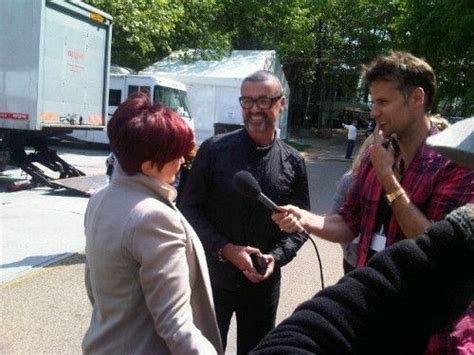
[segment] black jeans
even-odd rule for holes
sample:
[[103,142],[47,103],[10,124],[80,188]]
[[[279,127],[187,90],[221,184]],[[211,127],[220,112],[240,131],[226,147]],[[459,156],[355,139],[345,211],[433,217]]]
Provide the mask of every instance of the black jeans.
[[350,159],[352,155],[353,150],[355,142],[354,140],[350,140],[350,138],[347,142],[347,146],[346,150],[345,159]]
[[253,284],[249,282],[232,291],[220,288],[213,287],[213,294],[217,320],[224,349],[226,348],[228,331],[232,315],[236,312],[237,328],[237,354],[246,354],[255,347],[264,336],[275,327],[276,315],[280,293],[280,277],[276,280],[267,280],[261,283]]

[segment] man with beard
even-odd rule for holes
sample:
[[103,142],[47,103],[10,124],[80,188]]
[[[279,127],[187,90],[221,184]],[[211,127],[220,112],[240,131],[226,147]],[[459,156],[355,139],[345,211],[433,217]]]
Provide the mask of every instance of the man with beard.
[[[209,268],[218,324],[225,349],[229,324],[234,311],[237,319],[237,353],[246,354],[274,327],[280,292],[281,267],[291,261],[307,239],[295,233],[283,233],[271,219],[271,213],[257,201],[240,195],[232,186],[233,175],[240,170],[249,171],[259,183],[264,194],[280,205],[291,203],[308,210],[310,206],[306,168],[302,155],[276,137],[277,122],[286,102],[280,81],[273,73],[266,71],[257,71],[243,80],[239,101],[242,108],[245,128],[229,133],[210,138],[201,145],[180,198],[179,208],[195,229],[205,248]],[[250,259],[253,253],[266,263],[266,270],[257,271]]]

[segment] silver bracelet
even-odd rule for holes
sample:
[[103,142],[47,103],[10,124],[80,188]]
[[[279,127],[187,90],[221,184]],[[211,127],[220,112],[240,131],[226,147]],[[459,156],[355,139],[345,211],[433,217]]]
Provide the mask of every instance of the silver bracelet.
[[224,257],[223,252],[223,248],[220,248],[218,251],[217,255],[218,261],[221,261],[219,262],[223,263],[227,262],[227,259]]

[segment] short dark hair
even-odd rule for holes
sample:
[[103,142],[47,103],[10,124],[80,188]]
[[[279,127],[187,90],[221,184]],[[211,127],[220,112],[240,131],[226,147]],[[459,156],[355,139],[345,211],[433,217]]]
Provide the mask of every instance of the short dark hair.
[[283,95],[283,88],[279,78],[272,72],[271,72],[267,70],[259,70],[249,75],[243,79],[242,84],[242,85],[246,82],[259,82],[272,81],[276,83],[277,85],[277,91],[275,94],[276,96]]
[[159,104],[152,105],[147,95],[142,93],[134,93],[118,107],[108,124],[107,131],[112,151],[118,160],[122,168],[127,174],[132,175],[141,172],[141,164],[146,161],[151,161],[157,164],[159,170],[168,162],[188,154],[194,146],[194,136],[192,130],[184,120],[175,112],[170,109]]
[[367,65],[363,66],[362,71],[365,82],[370,85],[371,83],[379,80],[397,82],[398,88],[408,96],[416,87],[422,87],[425,93],[425,112],[431,111],[436,93],[436,76],[431,66],[423,59],[417,57],[408,52],[400,51],[391,51],[388,56],[379,55],[374,61]]

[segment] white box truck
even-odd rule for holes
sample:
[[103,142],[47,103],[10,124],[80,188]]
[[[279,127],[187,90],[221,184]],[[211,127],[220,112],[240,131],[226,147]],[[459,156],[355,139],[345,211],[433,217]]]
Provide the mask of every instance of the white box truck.
[[[194,122],[190,113],[187,95],[186,86],[182,83],[155,75],[136,75],[124,72],[123,74],[115,73],[110,73],[109,84],[108,114],[110,118],[117,108],[130,95],[136,92],[142,92],[147,93],[153,103],[159,102],[175,111],[194,129]],[[100,131],[75,130],[68,136],[82,141],[105,144],[109,143],[105,129]]]
[[[80,1],[38,0],[1,0],[0,5],[0,100],[0,170],[8,164],[18,166],[31,175],[35,183],[58,187],[53,178],[36,165],[40,164],[58,174],[60,179],[83,175],[83,173],[68,164],[47,147],[47,137],[60,136],[75,129],[88,130],[103,129],[107,116],[112,18],[107,14]],[[34,148],[34,153],[26,154],[25,147]]]

